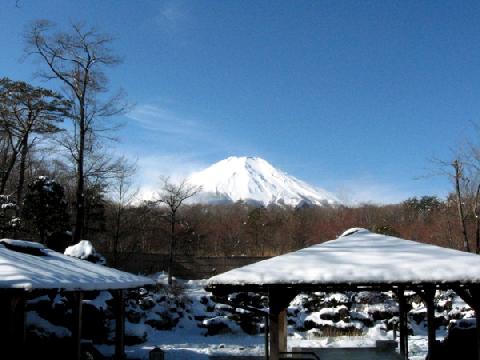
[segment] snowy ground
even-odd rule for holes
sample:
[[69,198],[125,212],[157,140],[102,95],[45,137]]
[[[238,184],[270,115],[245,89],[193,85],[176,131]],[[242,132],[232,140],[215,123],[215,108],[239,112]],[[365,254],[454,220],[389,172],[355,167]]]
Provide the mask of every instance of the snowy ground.
[[[186,327],[172,331],[157,331],[149,336],[149,343],[143,345],[128,347],[126,351],[129,358],[140,359],[148,359],[148,352],[156,346],[165,351],[167,360],[188,360],[208,359],[209,355],[264,355],[264,335],[249,336],[244,334],[232,335],[217,335],[208,337],[198,334],[198,330]],[[288,341],[289,349],[293,347],[311,348],[326,347],[366,347],[375,346],[375,340],[380,338],[373,333],[366,336],[344,337],[331,337],[311,339],[307,339],[299,333],[289,335]],[[424,360],[427,353],[427,336],[411,336],[409,340],[410,360]],[[106,353],[114,349],[102,348]]]

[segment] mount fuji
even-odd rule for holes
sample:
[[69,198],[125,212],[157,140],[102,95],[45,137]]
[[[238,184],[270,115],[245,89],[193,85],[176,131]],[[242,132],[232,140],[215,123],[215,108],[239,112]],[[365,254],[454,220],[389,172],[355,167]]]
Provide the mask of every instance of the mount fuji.
[[279,170],[263,159],[256,157],[237,157],[233,156],[220,161],[201,171],[193,173],[187,180],[189,184],[201,187],[201,191],[192,201],[199,203],[230,203],[242,200],[248,203],[266,206],[273,204],[295,206],[304,206],[313,205],[324,206],[341,204],[339,200],[332,194],[322,189],[314,187]]

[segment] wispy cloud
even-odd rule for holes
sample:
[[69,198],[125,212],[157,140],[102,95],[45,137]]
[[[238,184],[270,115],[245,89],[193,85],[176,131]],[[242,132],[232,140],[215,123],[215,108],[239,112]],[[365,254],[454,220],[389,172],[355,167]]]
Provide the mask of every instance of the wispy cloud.
[[180,104],[170,103],[166,105],[160,104],[140,104],[125,116],[134,121],[140,128],[149,132],[145,136],[153,135],[161,142],[170,144],[169,151],[183,154],[185,151],[200,154],[214,156],[213,154],[224,156],[228,155],[258,153],[255,146],[251,146],[248,139],[240,137],[233,133],[214,125],[218,120],[207,119],[205,115],[191,115],[178,110]]
[[135,121],[142,127],[145,129],[169,135],[178,136],[202,136],[204,129],[200,122],[167,108],[149,104],[144,104],[136,107],[129,113],[125,116]]
[[180,155],[176,154],[171,154],[167,155],[155,155],[143,157],[137,161],[138,171],[138,181],[139,193],[138,197],[143,200],[153,199],[160,189],[162,177],[168,177],[174,182],[179,182],[183,180],[195,171],[205,168],[208,164],[200,160],[195,155],[184,154]]
[[380,204],[391,204],[400,202],[414,195],[412,192],[397,185],[368,178],[361,178],[352,180],[342,181],[335,192],[341,202],[351,205],[357,205],[365,203]]
[[187,26],[190,20],[190,15],[189,8],[185,5],[183,1],[177,1],[164,1],[160,3],[160,7],[157,14],[155,15],[154,20],[158,27],[163,31],[172,35],[172,34],[177,33],[183,29]]

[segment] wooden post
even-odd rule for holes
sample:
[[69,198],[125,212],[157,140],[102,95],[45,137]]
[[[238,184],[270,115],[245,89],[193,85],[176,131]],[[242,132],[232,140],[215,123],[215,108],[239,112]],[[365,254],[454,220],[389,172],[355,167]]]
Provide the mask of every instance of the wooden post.
[[72,351],[72,358],[76,360],[81,360],[81,347],[82,325],[82,310],[83,292],[74,292],[73,295],[73,307],[72,311],[73,319],[72,340],[73,344]]
[[0,358],[6,357],[7,358],[23,359],[26,355],[25,338],[25,295],[23,291],[15,290],[3,291],[0,295],[0,347],[1,353]]
[[270,350],[269,352],[270,360],[279,360],[281,352],[287,352],[287,309],[288,305],[295,295],[287,290],[281,291],[277,290],[269,292],[269,306]]
[[477,360],[480,360],[480,306],[475,309],[476,319],[476,340],[477,356]]
[[269,352],[269,331],[270,333],[269,326],[269,315],[265,316],[265,324],[264,328],[265,338],[265,359],[268,360],[270,359]]
[[399,318],[400,352],[401,356],[406,360],[408,360],[408,324],[407,315],[406,302],[404,294],[404,289],[400,287],[398,291],[399,307]]
[[279,313],[278,316],[278,323],[279,337],[278,341],[279,349],[280,352],[286,352],[287,350],[287,344],[288,328],[287,330],[288,323],[287,308],[282,308]]
[[427,288],[423,293],[423,297],[426,304],[427,310],[428,339],[428,359],[431,360],[435,358],[436,338],[435,310],[434,306],[434,302],[435,288]]
[[270,334],[269,339],[270,337],[270,348],[269,352],[270,360],[279,360],[280,346],[280,333],[279,329],[280,325],[279,320],[279,311],[270,304],[269,322]]
[[26,328],[25,323],[26,319],[25,314],[25,295],[26,294],[22,293],[12,297],[11,302],[12,300],[12,342],[19,353],[23,354],[25,349],[26,335]]
[[470,305],[475,312],[476,318],[476,336],[477,360],[480,360],[480,288],[477,286],[472,286],[469,291],[471,296],[471,300],[469,305]]
[[125,315],[124,290],[117,290],[114,292],[115,300],[115,336],[115,360],[122,360],[126,359],[124,350],[125,322]]
[[477,357],[476,355],[477,360],[480,360],[480,288],[473,286],[469,287],[471,288],[458,287],[454,289],[457,294],[475,311],[476,319],[476,339]]

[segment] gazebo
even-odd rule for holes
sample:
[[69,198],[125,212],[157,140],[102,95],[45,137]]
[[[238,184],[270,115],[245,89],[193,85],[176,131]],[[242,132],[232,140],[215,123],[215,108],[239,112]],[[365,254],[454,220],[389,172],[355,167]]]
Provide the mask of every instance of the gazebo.
[[71,350],[70,359],[80,360],[82,331],[82,301],[84,293],[91,291],[104,290],[111,290],[114,295],[115,303],[115,359],[124,359],[124,289],[135,288],[154,283],[151,279],[116,270],[105,266],[95,264],[59,253],[49,249],[38,243],[18,240],[2,239],[0,243],[0,319],[2,319],[0,327],[0,353],[16,354],[14,358],[22,358],[25,354],[26,331],[25,326],[25,302],[28,294],[46,290],[60,290],[71,292],[74,299]]
[[[278,360],[287,349],[287,308],[292,299],[301,292],[366,291],[394,291],[398,297],[399,305],[400,355],[408,360],[408,335],[405,291],[413,291],[420,295],[427,306],[428,336],[428,352],[431,357],[435,348],[436,334],[434,315],[434,297],[436,290],[453,289],[475,311],[478,324],[480,320],[480,256],[460,251],[374,233],[359,227],[345,231],[339,238],[290,253],[232,270],[209,279],[207,289],[217,295],[222,296],[236,292],[256,292],[268,294],[269,300],[269,336],[270,360]],[[480,360],[480,326],[477,326],[477,339],[478,359]]]

